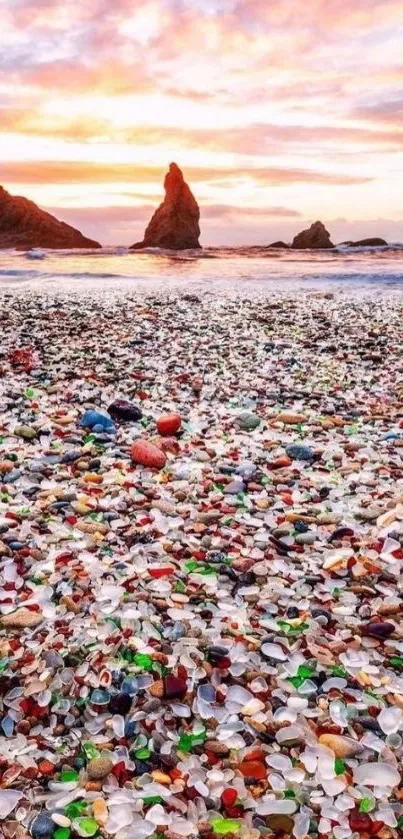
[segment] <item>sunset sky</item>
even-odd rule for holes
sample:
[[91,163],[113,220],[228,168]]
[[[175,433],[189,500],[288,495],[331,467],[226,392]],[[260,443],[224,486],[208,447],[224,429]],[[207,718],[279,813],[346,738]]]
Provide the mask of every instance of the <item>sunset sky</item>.
[[202,244],[266,243],[278,238],[290,238],[306,224],[319,218],[326,222],[336,240],[376,234],[403,241],[403,0],[137,0],[0,0],[1,53],[0,62],[0,183],[13,193],[24,195],[105,244],[129,244],[139,239],[151,214],[161,200],[163,175],[171,159],[179,163],[201,206]]

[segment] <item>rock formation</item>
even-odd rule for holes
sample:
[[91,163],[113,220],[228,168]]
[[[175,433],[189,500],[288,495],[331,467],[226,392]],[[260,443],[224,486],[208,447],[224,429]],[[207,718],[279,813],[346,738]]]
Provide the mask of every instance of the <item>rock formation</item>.
[[199,225],[200,211],[197,203],[179,168],[175,163],[171,163],[164,182],[165,196],[164,200],[156,211],[147,227],[142,241],[133,245],[131,249],[139,249],[149,247],[156,247],[177,250],[201,248],[199,241],[200,231]]
[[377,247],[386,246],[388,243],[383,238],[379,237],[374,237],[356,241],[348,241],[341,243],[350,247]]
[[335,248],[330,238],[330,235],[321,221],[317,221],[309,228],[299,233],[294,239],[291,247],[294,249],[324,249]]
[[66,249],[73,248],[97,248],[102,247],[99,243],[84,236],[77,230],[64,222],[60,221],[50,214],[42,210],[33,202],[23,197],[10,195],[4,188],[0,186],[0,248],[14,248],[24,250],[34,248]]
[[274,249],[290,249],[290,245],[289,245],[284,242],[280,240],[272,243],[267,246],[267,248]]

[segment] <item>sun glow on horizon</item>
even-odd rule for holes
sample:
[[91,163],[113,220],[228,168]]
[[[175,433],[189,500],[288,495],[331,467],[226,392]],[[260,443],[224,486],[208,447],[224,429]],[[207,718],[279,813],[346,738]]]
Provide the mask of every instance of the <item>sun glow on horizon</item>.
[[[98,239],[96,225],[108,226],[108,207],[114,220],[120,206],[126,223],[127,208],[133,207],[136,226],[161,199],[164,172],[171,159],[180,163],[202,207],[203,241],[228,242],[271,238],[264,230],[264,211],[271,231],[287,217],[322,218],[326,223],[342,217],[356,226],[384,218],[383,236],[403,222],[401,199],[403,180],[403,114],[401,45],[403,25],[397,0],[372,0],[368,5],[339,0],[333,9],[325,0],[315,0],[303,6],[296,0],[202,0],[147,0],[139,6],[134,0],[116,0],[111,8],[101,0],[78,6],[71,0],[4,0],[0,6],[0,21],[8,62],[0,72],[0,156],[3,163],[0,182],[11,191],[31,198],[45,207],[93,215],[93,235]],[[254,209],[262,218],[260,229],[253,217]],[[227,224],[231,212],[237,221]]]

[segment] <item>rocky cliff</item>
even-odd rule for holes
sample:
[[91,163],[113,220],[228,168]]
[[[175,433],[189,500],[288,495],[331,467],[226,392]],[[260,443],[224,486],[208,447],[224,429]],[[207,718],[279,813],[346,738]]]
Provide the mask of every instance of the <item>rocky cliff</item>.
[[30,249],[35,248],[65,249],[76,248],[97,248],[102,247],[99,243],[84,236],[77,230],[64,222],[60,221],[50,214],[42,210],[33,202],[23,197],[10,195],[4,188],[0,186],[0,248]]

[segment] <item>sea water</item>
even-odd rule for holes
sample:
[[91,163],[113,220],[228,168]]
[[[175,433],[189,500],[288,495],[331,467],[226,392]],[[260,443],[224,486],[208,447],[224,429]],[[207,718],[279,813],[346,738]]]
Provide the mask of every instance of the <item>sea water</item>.
[[403,287],[403,245],[396,244],[381,248],[339,248],[327,251],[285,251],[260,248],[208,248],[198,251],[173,252],[157,250],[142,252],[132,252],[124,248],[108,248],[96,250],[55,251],[36,249],[26,252],[7,250],[0,252],[0,288],[10,290],[17,287],[28,290],[89,292],[100,290],[138,290],[145,293],[164,292],[198,292],[247,294],[260,294],[283,287],[320,289],[325,286],[335,290],[370,287],[374,290]]

